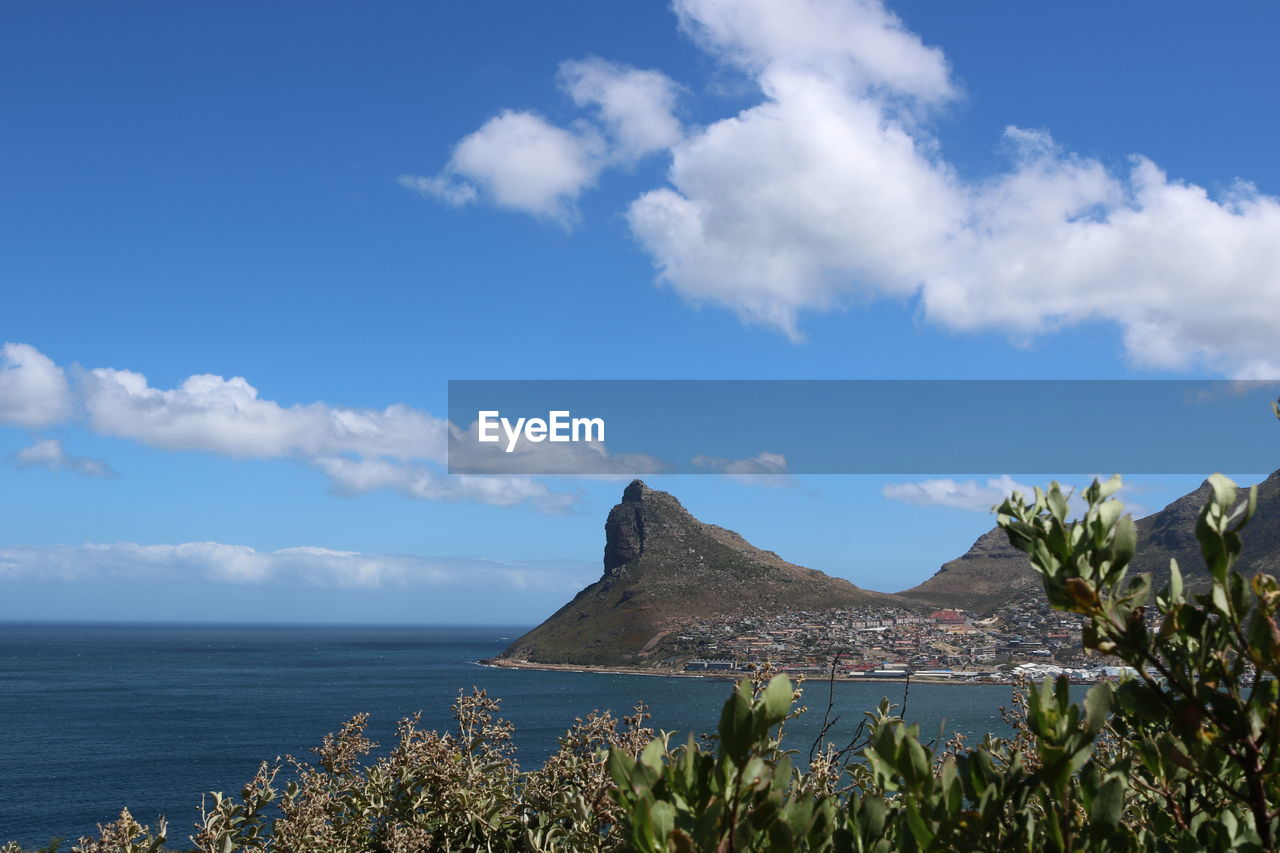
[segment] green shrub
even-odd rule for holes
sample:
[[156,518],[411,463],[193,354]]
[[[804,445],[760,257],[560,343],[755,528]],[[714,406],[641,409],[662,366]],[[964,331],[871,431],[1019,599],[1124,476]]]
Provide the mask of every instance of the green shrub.
[[[613,848],[613,828],[620,816],[604,763],[609,754],[637,754],[655,735],[643,725],[647,715],[642,706],[620,726],[608,712],[577,720],[561,740],[560,749],[537,771],[521,772],[515,760],[511,724],[496,717],[500,703],[479,691],[460,695],[454,706],[455,731],[443,734],[422,729],[417,716],[401,721],[395,747],[385,756],[363,764],[376,745],[365,737],[367,715],[356,716],[318,749],[318,767],[291,759],[286,766],[264,764],[237,800],[214,793],[191,840],[202,853],[242,851],[328,851],[340,853],[491,850],[495,851],[600,850]],[[275,780],[283,771],[292,778],[282,789]]]
[[1068,497],[1056,483],[1029,502],[1016,495],[999,508],[999,523],[1042,576],[1052,605],[1086,617],[1085,645],[1127,663],[1135,673],[1116,687],[1103,683],[1090,689],[1081,705],[1071,703],[1066,680],[1047,681],[1022,696],[1013,737],[934,749],[885,704],[871,716],[865,737],[842,755],[828,750],[801,773],[781,745],[780,729],[790,710],[791,685],[781,677],[754,691],[744,681],[726,704],[714,750],[692,741],[674,750],[657,740],[636,759],[617,753],[610,762],[624,809],[623,834],[629,848],[642,851],[947,851],[951,850],[1118,851],[1275,851],[1280,813],[1278,676],[1280,587],[1268,574],[1246,579],[1234,568],[1257,497],[1252,491],[1240,502],[1235,484],[1215,474],[1212,498],[1199,517],[1197,536],[1212,580],[1208,592],[1188,600],[1175,564],[1170,585],[1153,599],[1160,625],[1149,631],[1144,611],[1152,604],[1148,578],[1125,575],[1137,541],[1133,523],[1113,496],[1121,481],[1096,482],[1083,494],[1088,508],[1080,521],[1068,521]]

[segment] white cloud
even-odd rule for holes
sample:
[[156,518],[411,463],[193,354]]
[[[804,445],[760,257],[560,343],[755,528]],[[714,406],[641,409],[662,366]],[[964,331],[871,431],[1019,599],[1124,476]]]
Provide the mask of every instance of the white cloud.
[[55,439],[42,439],[18,452],[14,459],[20,468],[40,468],[54,472],[68,471],[90,477],[107,478],[116,476],[115,472],[102,460],[88,457],[69,455],[65,452],[61,442]]
[[313,460],[312,465],[327,476],[335,493],[350,496],[385,490],[416,500],[457,502],[472,501],[498,506],[511,506],[528,503],[541,511],[554,514],[568,511],[577,501],[577,495],[561,492],[554,492],[542,483],[527,477],[459,474],[445,474],[425,465],[399,462],[385,459],[353,459],[341,457],[326,457]]
[[1114,175],[1097,162],[1061,151],[1046,134],[1011,129],[1007,132],[1018,152],[1014,170],[973,193],[973,223],[949,245],[945,266],[929,275],[921,291],[926,315],[956,329],[997,328],[1023,336],[1086,320],[1104,320],[1118,323],[1129,358],[1144,367],[1175,369],[1198,363],[1237,377],[1272,378],[1280,374],[1280,359],[1273,344],[1280,329],[1280,201],[1242,185],[1216,201],[1203,188],[1173,181],[1146,158],[1134,157],[1128,174]]
[[[608,161],[665,147],[672,159],[667,184],[640,195],[626,211],[630,230],[653,259],[661,280],[688,301],[724,306],[745,320],[800,339],[803,313],[839,310],[869,299],[917,300],[924,319],[951,331],[999,330],[1019,342],[1077,323],[1107,323],[1117,328],[1124,353],[1136,367],[1164,370],[1204,367],[1237,378],[1277,378],[1280,368],[1280,200],[1239,179],[1222,194],[1171,178],[1141,155],[1119,170],[1059,147],[1046,131],[1008,127],[1004,141],[1012,157],[1006,168],[980,180],[960,177],[929,128],[933,113],[960,96],[944,54],[912,32],[878,0],[675,0],[679,25],[706,53],[747,78],[760,92],[759,104],[700,128],[681,128],[670,112],[677,86],[658,72],[624,69],[598,59],[564,64],[560,82],[580,106],[595,108],[601,130],[586,122],[560,130],[529,114],[505,113],[465,140],[440,177],[408,179],[408,184],[455,202],[472,200],[484,189],[497,203],[560,221]],[[499,157],[511,147],[495,124],[524,115],[570,166],[540,170],[540,158]],[[536,188],[505,202],[494,185]],[[473,145],[483,153],[468,167],[458,152]]]
[[[350,496],[385,489],[418,500],[473,501],[500,506],[527,504],[546,512],[564,512],[578,501],[577,494],[553,491],[541,482],[522,477],[448,475],[440,469],[447,463],[448,421],[400,403],[379,410],[332,406],[319,403],[285,405],[260,397],[258,390],[242,377],[227,378],[209,374],[192,375],[172,389],[153,388],[143,374],[128,370],[101,368],[78,371],[74,401],[61,368],[28,344],[7,344],[4,353],[11,374],[0,373],[0,401],[21,425],[58,422],[79,413],[93,431],[169,451],[201,451],[237,458],[296,460],[328,475],[333,492]],[[72,471],[91,476],[115,475],[102,460],[67,455],[58,440],[44,439],[14,455],[18,466]],[[48,392],[59,385],[66,399]]]
[[84,407],[93,430],[169,450],[201,450],[239,458],[295,458],[326,474],[335,493],[352,496],[386,489],[416,500],[472,501],[501,506],[529,503],[544,511],[561,512],[577,501],[575,495],[553,492],[542,483],[519,477],[459,477],[439,472],[447,457],[447,421],[401,404],[380,410],[342,408],[315,403],[286,406],[260,398],[256,389],[241,377],[191,376],[175,389],[153,389],[142,374],[124,370],[96,369],[86,373],[83,382]]
[[[981,483],[974,480],[959,481],[949,478],[928,479],[916,482],[885,484],[882,488],[882,494],[886,499],[917,506],[941,506],[977,512],[988,513],[1014,492],[1020,493],[1029,500],[1034,499],[1034,486],[1018,482],[1007,474]],[[1149,488],[1128,480],[1115,495],[1124,500],[1126,512],[1136,518],[1147,516],[1151,511],[1146,505],[1127,499],[1134,495],[1153,491]],[[1071,513],[1077,517],[1083,515],[1087,507],[1082,497],[1083,486],[1094,479],[1107,480],[1110,475],[1092,475],[1079,481],[1080,488],[1072,487],[1070,483],[1062,484],[1068,495]]]
[[853,294],[911,296],[927,268],[923,265],[961,224],[967,212],[948,171],[933,161],[921,143],[877,103],[850,94],[832,81],[789,70],[771,69],[761,81],[771,96],[766,102],[708,127],[674,147],[669,187],[648,192],[632,203],[627,216],[633,232],[652,255],[664,279],[689,300],[727,305],[748,321],[770,325],[798,338],[797,316],[800,309],[831,309]]
[[242,377],[225,378],[207,374],[189,376],[175,389],[161,389],[150,386],[144,374],[100,367],[84,373],[80,385],[89,426],[99,433],[130,439],[161,449],[206,451],[239,458],[311,457],[349,453],[369,457],[412,458],[445,461],[447,421],[404,405],[393,405],[381,410],[334,407],[319,403],[285,406],[259,397],[258,391]]
[[886,499],[905,503],[916,506],[942,506],[971,511],[988,512],[1015,491],[1030,497],[1034,492],[1033,487],[1019,483],[1007,475],[987,480],[984,484],[974,480],[959,481],[949,478],[928,479],[917,482],[886,484],[882,487],[882,494]]
[[681,138],[683,128],[673,113],[679,88],[669,77],[657,71],[628,68],[597,58],[586,59],[561,64],[558,77],[560,84],[579,107],[595,107],[608,133],[613,158],[626,162],[669,147]]
[[523,212],[568,228],[577,217],[576,200],[582,192],[595,184],[605,167],[630,164],[650,153],[666,149],[680,138],[683,130],[673,111],[680,87],[660,72],[626,67],[597,58],[562,62],[558,76],[560,85],[578,107],[591,110],[594,119],[581,119],[567,129],[551,123],[533,111],[505,110],[462,139],[455,146],[445,167],[435,176],[401,175],[400,185],[459,207],[484,199],[500,207]]
[[72,414],[72,399],[64,371],[49,358],[30,345],[18,343],[5,343],[0,349],[0,423],[29,428],[40,428],[66,420]]
[[628,211],[632,230],[651,253],[663,279],[688,300],[726,305],[745,318],[799,337],[797,317],[804,310],[831,310],[865,297],[920,297],[925,317],[952,330],[1001,330],[1019,339],[1088,320],[1116,323],[1129,359],[1143,368],[1174,369],[1200,364],[1233,376],[1276,377],[1280,372],[1274,341],[1280,336],[1280,201],[1242,183],[1218,199],[1200,187],[1171,180],[1152,162],[1136,156],[1128,172],[1114,173],[1097,161],[1061,150],[1046,133],[1010,128],[1005,133],[1015,160],[1009,170],[984,181],[962,181],[939,155],[939,144],[922,127],[922,110],[955,95],[941,52],[924,46],[877,2],[682,0],[676,5],[683,24],[710,53],[751,73],[764,98],[759,105],[708,127],[675,146],[669,186],[641,196]]
[[599,570],[592,565],[567,561],[515,563],[480,559],[427,557],[354,552],[308,546],[261,551],[245,546],[206,542],[148,545],[132,543],[0,547],[0,580],[88,581],[101,580],[161,582],[187,581],[256,586],[305,586],[358,589],[472,589],[489,591],[560,590],[570,594],[590,582]]
[[682,28],[693,36],[705,50],[756,75],[772,69],[791,69],[837,81],[848,89],[882,91],[913,97],[927,102],[944,100],[955,93],[942,51],[924,45],[916,35],[906,30],[899,19],[874,0],[851,0],[847,2],[817,0],[676,0],[675,7]]
[[475,202],[479,195],[475,186],[453,175],[443,175],[432,177],[402,175],[397,179],[401,186],[427,196],[434,196],[452,206],[459,207]]
[[753,457],[730,459],[699,454],[690,461],[693,466],[707,469],[715,473],[726,475],[738,482],[748,485],[758,485],[774,487],[789,485],[793,482],[787,472],[787,461],[784,455],[770,452],[762,452]]
[[402,185],[439,198],[453,205],[469,204],[483,195],[498,206],[520,211],[563,224],[571,222],[575,214],[574,202],[580,193],[595,182],[603,166],[604,142],[593,133],[569,131],[551,124],[535,113],[508,110],[495,117],[457,143],[445,169],[436,177],[401,176]]

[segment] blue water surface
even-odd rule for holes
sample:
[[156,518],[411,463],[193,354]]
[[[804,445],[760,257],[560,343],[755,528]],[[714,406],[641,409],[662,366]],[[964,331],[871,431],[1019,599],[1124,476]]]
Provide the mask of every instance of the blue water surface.
[[[171,843],[181,847],[196,818],[202,793],[217,790],[236,794],[262,760],[288,754],[307,757],[324,735],[358,712],[372,713],[370,737],[385,744],[393,739],[396,720],[420,710],[428,728],[450,726],[450,705],[460,691],[480,687],[503,700],[503,715],[514,722],[522,765],[533,767],[546,757],[574,718],[605,707],[621,714],[642,700],[650,705],[653,726],[683,732],[712,731],[731,685],[723,680],[497,669],[476,664],[499,653],[527,627],[298,627],[0,624],[0,715],[5,731],[0,756],[0,838],[34,846],[57,836],[75,839],[116,816],[124,805],[142,822],[168,817]],[[1008,686],[913,684],[906,716],[930,736],[941,726],[970,735],[1005,730],[998,708],[1009,703]],[[856,721],[885,695],[900,703],[902,684],[836,684],[835,707],[841,718],[830,737],[847,737]],[[810,682],[804,701],[812,710],[790,729],[791,746],[808,751],[827,703],[827,685]]]

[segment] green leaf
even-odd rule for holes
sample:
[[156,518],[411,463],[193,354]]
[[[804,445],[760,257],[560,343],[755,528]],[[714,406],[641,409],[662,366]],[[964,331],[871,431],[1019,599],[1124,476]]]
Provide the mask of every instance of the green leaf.
[[770,682],[763,693],[762,704],[771,726],[785,719],[791,708],[793,693],[793,687],[789,679],[783,675],[776,675]]
[[1131,516],[1126,515],[1119,519],[1116,524],[1113,542],[1114,558],[1114,569],[1124,568],[1131,561],[1136,551],[1137,538],[1136,527]]
[[905,743],[910,772],[910,781],[918,787],[931,778],[931,766],[929,756],[924,747],[914,738],[910,738]]
[[934,841],[935,833],[931,831],[912,800],[907,800],[905,804],[908,826],[909,830],[919,846],[927,849]]
[[1127,779],[1119,774],[1113,774],[1103,783],[1094,801],[1089,813],[1091,828],[1098,834],[1094,837],[1100,837],[1101,833],[1113,831],[1119,824],[1123,809],[1125,792],[1127,788]]
[[651,831],[654,837],[665,845],[675,828],[676,813],[674,808],[669,802],[661,801],[653,804],[650,810]]
[[640,762],[649,768],[657,771],[662,769],[665,752],[665,747],[661,740],[655,739],[648,744],[641,753]]
[[723,706],[719,729],[720,743],[727,754],[737,759],[743,758],[749,748],[752,710],[751,691],[749,683],[745,679],[739,682],[738,686]]
[[1220,612],[1224,614],[1228,613],[1230,609],[1225,587],[1222,584],[1215,582],[1212,588],[1211,597],[1214,607]]
[[1112,707],[1114,695],[1112,686],[1108,683],[1100,683],[1090,688],[1087,692],[1085,698],[1086,722],[1086,729],[1092,735],[1096,734],[1103,726]]
[[1234,502],[1238,493],[1238,487],[1233,481],[1219,473],[1215,473],[1209,477],[1208,481],[1214,493],[1214,502],[1225,510],[1229,509]]

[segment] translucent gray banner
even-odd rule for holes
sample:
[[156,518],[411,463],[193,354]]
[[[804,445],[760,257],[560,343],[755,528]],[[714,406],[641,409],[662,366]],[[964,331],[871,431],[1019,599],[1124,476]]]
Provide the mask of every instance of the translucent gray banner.
[[664,473],[775,476],[787,474],[895,474],[1052,473],[1056,474],[1267,473],[1280,466],[1280,424],[1271,410],[1280,382],[1201,380],[958,380],[540,381],[453,380],[449,384],[449,472],[460,474],[634,475]]

